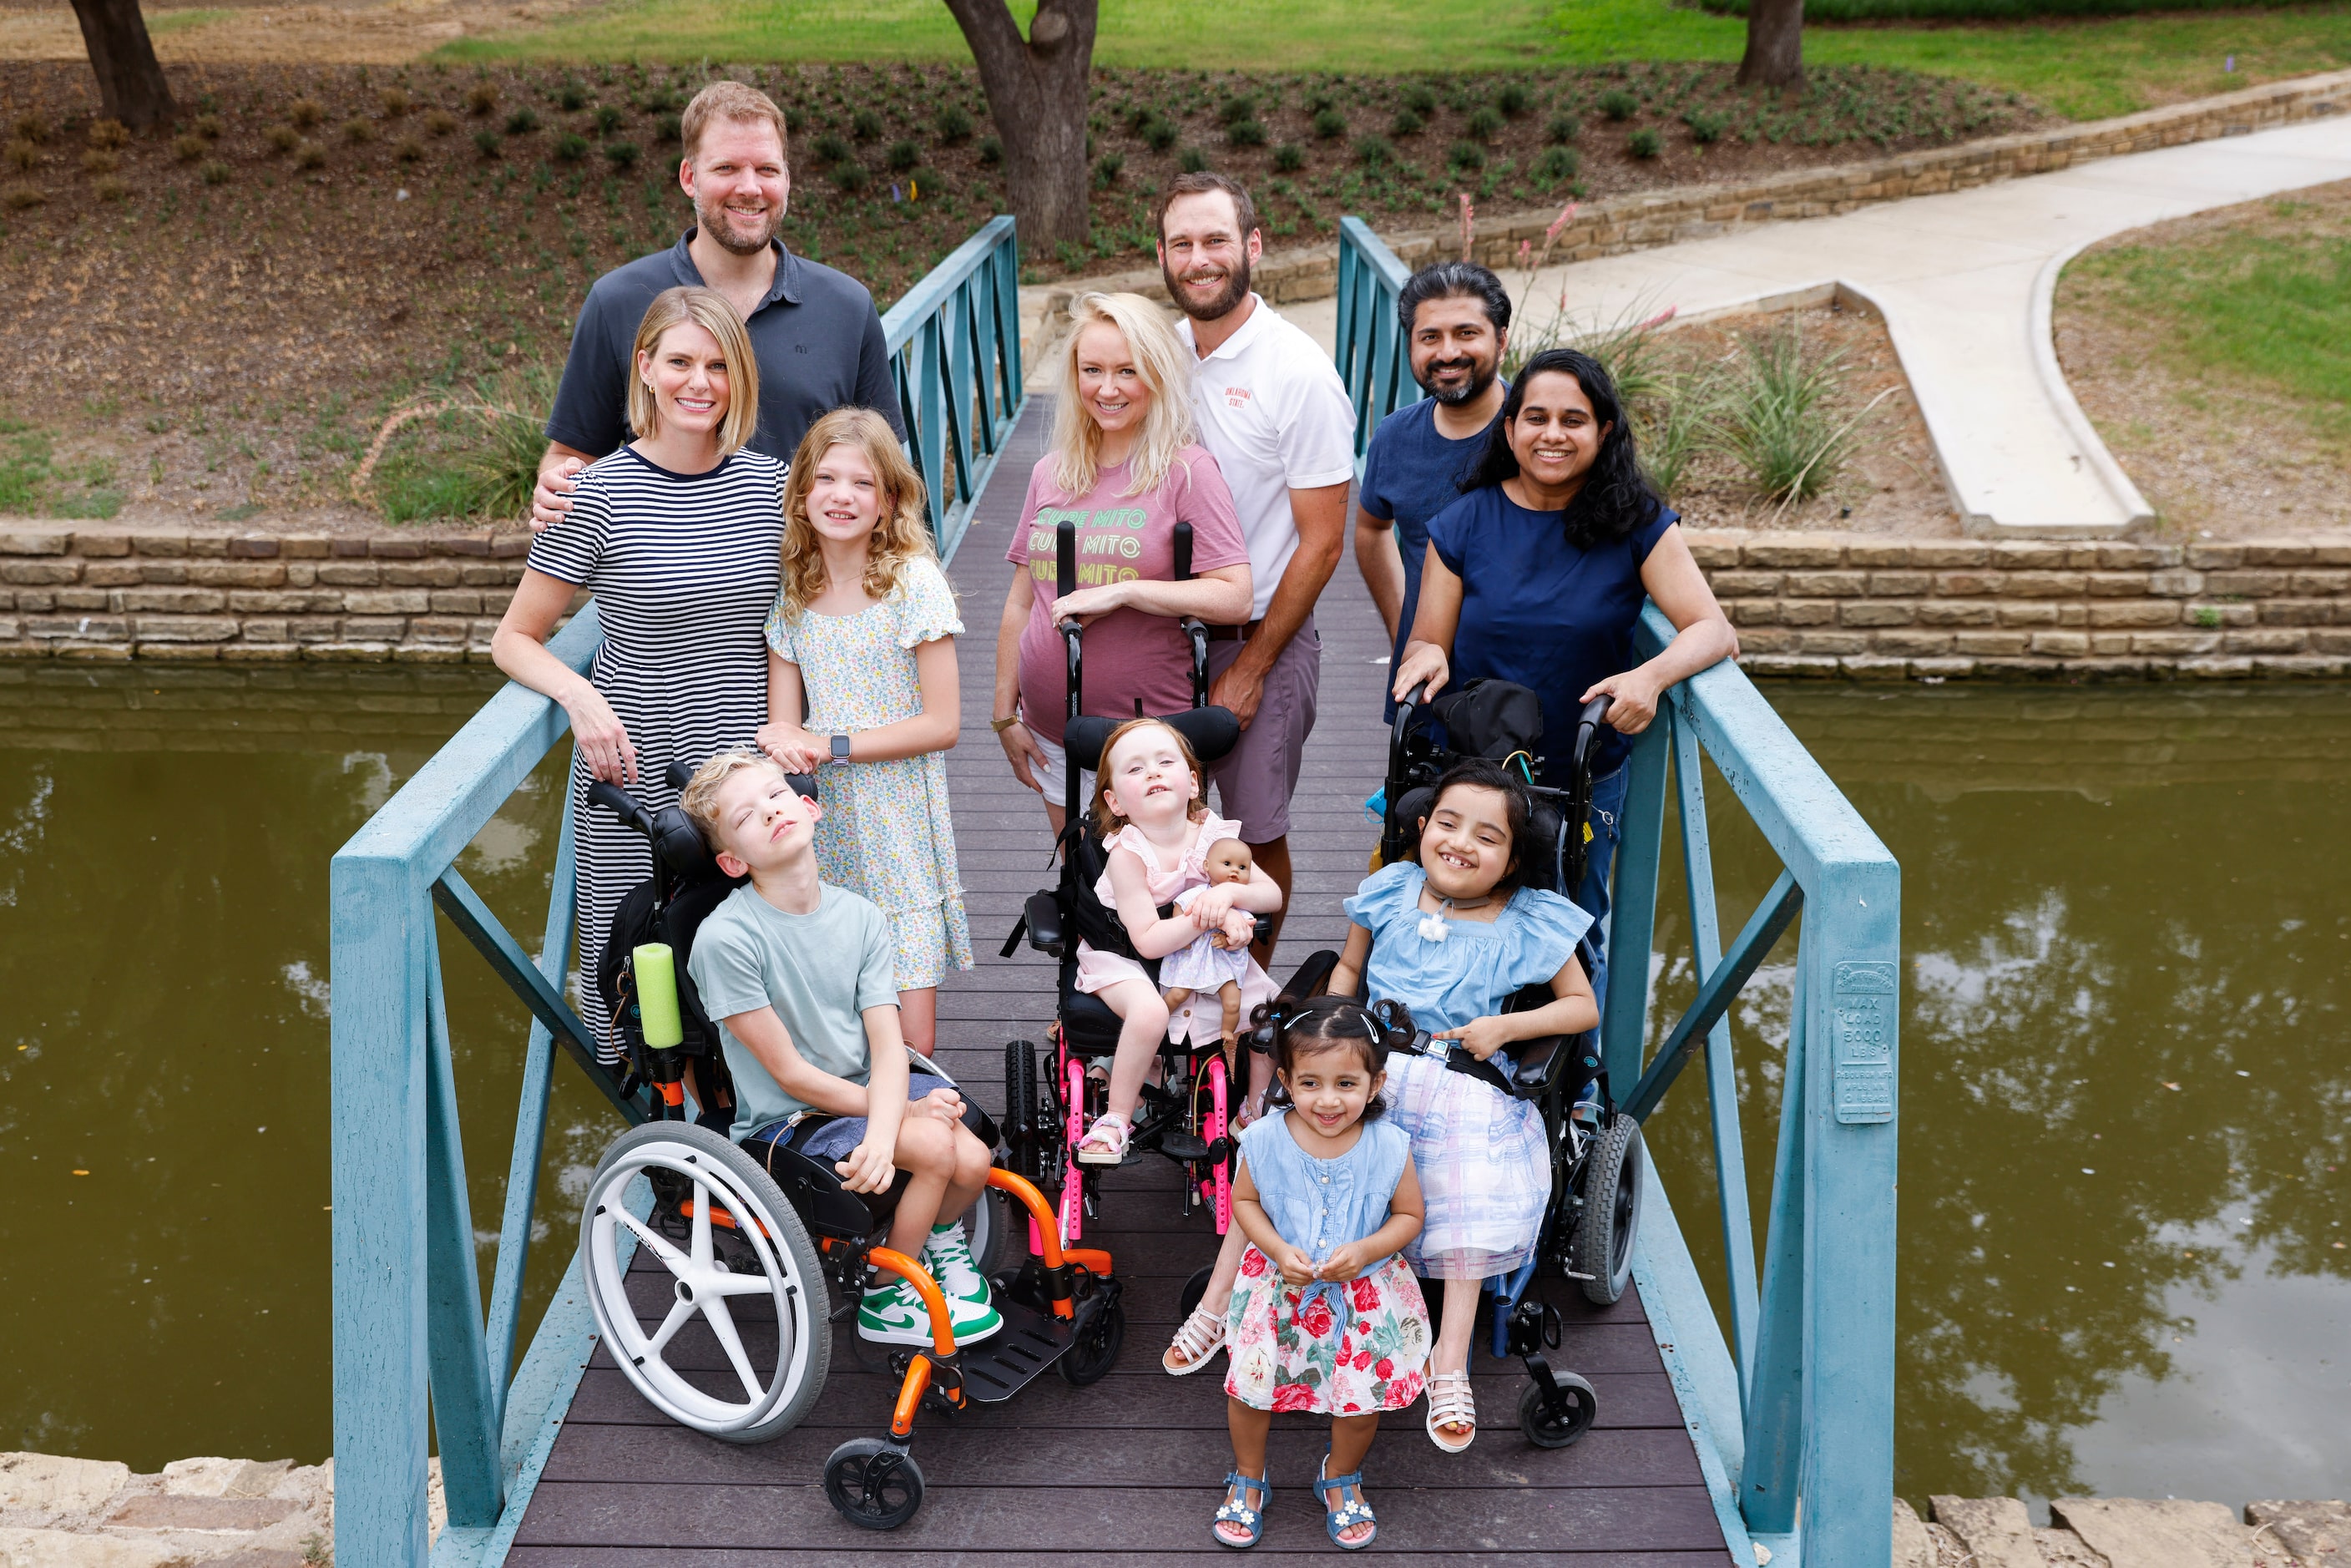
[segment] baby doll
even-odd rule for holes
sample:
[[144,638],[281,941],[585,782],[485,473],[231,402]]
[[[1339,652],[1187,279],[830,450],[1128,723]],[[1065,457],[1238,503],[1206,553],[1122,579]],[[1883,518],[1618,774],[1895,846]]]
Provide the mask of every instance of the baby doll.
[[[1241,988],[1249,962],[1246,946],[1229,946],[1224,931],[1207,932],[1162,960],[1160,977],[1165,988],[1165,1000],[1171,1014],[1183,1008],[1196,991],[1216,989],[1222,1008],[1222,1039],[1228,1048],[1237,1039],[1241,1006]],[[1211,886],[1230,883],[1249,883],[1254,864],[1249,847],[1238,839],[1226,838],[1212,844],[1203,862]],[[1187,911],[1202,889],[1196,887],[1180,894],[1174,902],[1178,909]]]

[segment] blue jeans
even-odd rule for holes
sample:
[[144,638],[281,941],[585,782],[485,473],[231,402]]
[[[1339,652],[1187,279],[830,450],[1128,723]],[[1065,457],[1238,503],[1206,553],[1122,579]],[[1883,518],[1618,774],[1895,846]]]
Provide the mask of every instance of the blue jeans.
[[1615,770],[1593,782],[1589,821],[1593,837],[1588,845],[1584,878],[1573,894],[1573,901],[1594,918],[1590,936],[1601,958],[1592,980],[1595,998],[1604,1006],[1607,967],[1605,932],[1614,858],[1621,834],[1623,812],[1628,786],[1628,766],[1621,762]]

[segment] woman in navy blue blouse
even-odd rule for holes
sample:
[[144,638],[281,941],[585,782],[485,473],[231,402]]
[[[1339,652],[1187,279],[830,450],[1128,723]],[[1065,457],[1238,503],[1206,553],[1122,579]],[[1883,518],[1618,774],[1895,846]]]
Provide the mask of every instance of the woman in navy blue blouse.
[[[1677,520],[1641,474],[1631,432],[1609,375],[1590,355],[1554,349],[1531,358],[1513,382],[1483,456],[1458,501],[1432,519],[1416,617],[1392,689],[1398,697],[1424,682],[1431,696],[1449,684],[1486,676],[1519,683],[1538,694],[1543,710],[1547,758],[1541,783],[1564,788],[1569,745],[1582,705],[1604,693],[1614,698],[1596,758],[1588,874],[1575,900],[1596,915],[1604,914],[1625,789],[1625,737],[1646,729],[1666,688],[1737,653],[1737,638],[1689,550]],[[1632,636],[1645,601],[1654,601],[1678,632],[1656,657],[1635,666]]]

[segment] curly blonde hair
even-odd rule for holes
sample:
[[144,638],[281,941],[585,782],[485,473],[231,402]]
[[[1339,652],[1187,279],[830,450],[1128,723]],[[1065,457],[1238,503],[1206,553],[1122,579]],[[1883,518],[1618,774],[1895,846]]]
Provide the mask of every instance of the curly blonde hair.
[[862,453],[881,486],[883,504],[871,541],[862,588],[872,599],[884,599],[898,586],[906,565],[918,559],[935,559],[935,549],[925,515],[925,487],[887,422],[872,410],[848,406],[823,415],[809,431],[792,460],[782,501],[781,593],[788,618],[798,618],[828,586],[820,537],[808,514],[808,497],[820,458],[834,445],[849,445]]

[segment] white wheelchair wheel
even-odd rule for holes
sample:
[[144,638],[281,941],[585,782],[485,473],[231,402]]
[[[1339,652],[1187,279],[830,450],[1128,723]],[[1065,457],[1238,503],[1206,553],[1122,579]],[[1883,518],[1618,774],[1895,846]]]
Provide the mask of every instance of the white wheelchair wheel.
[[[830,1298],[819,1259],[802,1223],[767,1173],[722,1135],[686,1123],[664,1122],[632,1128],[611,1145],[590,1184],[581,1218],[582,1272],[596,1324],[617,1364],[651,1405],[684,1426],[728,1441],[753,1444],[778,1436],[802,1420],[823,1389],[831,1357]],[[643,1201],[640,1177],[688,1188],[693,1212],[683,1248],[638,1218],[627,1200]],[[650,1299],[641,1311],[660,1320],[648,1329],[630,1294],[619,1243],[625,1233],[660,1267],[635,1274],[641,1291],[654,1284],[667,1300]],[[697,1319],[706,1333],[679,1338]]]

